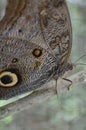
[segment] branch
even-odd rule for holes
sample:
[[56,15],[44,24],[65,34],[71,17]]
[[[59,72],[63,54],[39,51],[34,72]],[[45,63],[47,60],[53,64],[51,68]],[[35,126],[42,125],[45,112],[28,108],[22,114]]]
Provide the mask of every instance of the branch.
[[[10,103],[4,106],[0,107],[0,119],[2,119],[10,115],[12,115],[23,110],[28,109],[33,105],[40,103],[41,103],[46,100],[56,95],[57,95],[56,90],[56,88],[55,81],[52,81],[50,82],[43,87],[35,91],[29,95],[20,99]],[[79,84],[83,82],[83,83],[86,82],[86,70],[85,70],[83,71],[82,71],[72,75],[72,76],[68,77],[68,79],[70,79],[73,83],[71,87],[70,88]],[[61,92],[67,91],[68,82],[66,81],[67,84],[65,85],[61,83],[64,82],[60,79],[59,78],[57,86],[58,92],[58,94],[63,93]]]

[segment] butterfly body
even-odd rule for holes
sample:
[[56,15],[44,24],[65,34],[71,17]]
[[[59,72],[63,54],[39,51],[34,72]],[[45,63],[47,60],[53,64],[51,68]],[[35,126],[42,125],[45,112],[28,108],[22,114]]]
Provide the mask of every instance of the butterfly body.
[[59,0],[19,0],[11,1],[13,0],[8,0],[8,1],[4,17],[1,19],[0,24],[0,99],[8,99],[17,95],[19,95],[28,91],[31,91],[42,86],[44,84],[55,77],[59,78],[62,74],[59,70],[61,70],[60,68],[64,69],[67,64],[71,49],[71,24],[68,10],[65,1]]

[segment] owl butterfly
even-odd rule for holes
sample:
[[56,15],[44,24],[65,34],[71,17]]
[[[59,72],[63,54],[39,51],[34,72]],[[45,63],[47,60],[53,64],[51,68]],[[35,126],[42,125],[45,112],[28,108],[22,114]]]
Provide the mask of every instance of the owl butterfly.
[[72,66],[68,63],[68,59],[71,51],[71,36],[72,38],[71,29],[71,25],[69,13],[65,0],[7,0],[6,11],[5,9],[5,14],[1,20],[0,23],[0,99],[4,99],[5,100],[24,93],[34,90],[40,87],[44,84],[52,79],[57,79],[65,73],[65,71],[69,70],[68,66]]

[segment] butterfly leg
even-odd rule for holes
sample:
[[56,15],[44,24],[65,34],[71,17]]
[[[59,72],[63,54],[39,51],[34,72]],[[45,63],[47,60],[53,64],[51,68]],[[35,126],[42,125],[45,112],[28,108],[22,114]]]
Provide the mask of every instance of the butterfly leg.
[[55,89],[56,95],[58,95],[57,84],[57,79],[55,79]]
[[69,90],[73,82],[71,80],[64,78],[62,79],[68,82],[70,82],[70,83],[67,87],[68,91]]
[[[61,78],[58,80],[55,79],[55,83],[56,93],[58,97],[59,95],[59,94],[64,92],[65,91],[69,90],[72,84],[72,81],[68,79],[64,78]],[[66,83],[66,85],[64,81],[69,82],[69,84]]]

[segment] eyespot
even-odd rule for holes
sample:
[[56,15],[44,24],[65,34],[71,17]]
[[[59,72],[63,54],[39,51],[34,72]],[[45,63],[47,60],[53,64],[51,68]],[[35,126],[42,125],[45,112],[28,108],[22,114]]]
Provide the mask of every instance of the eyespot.
[[40,49],[34,49],[32,53],[34,56],[38,58],[39,57],[42,55],[42,50]]
[[18,62],[18,59],[16,58],[15,57],[12,61],[12,63],[14,63]]
[[21,33],[22,31],[22,29],[19,29],[18,32]]
[[15,72],[11,72],[10,70],[8,71],[4,71],[0,73],[0,86],[3,87],[11,87],[15,86],[18,82],[19,78],[18,80],[18,76]]

